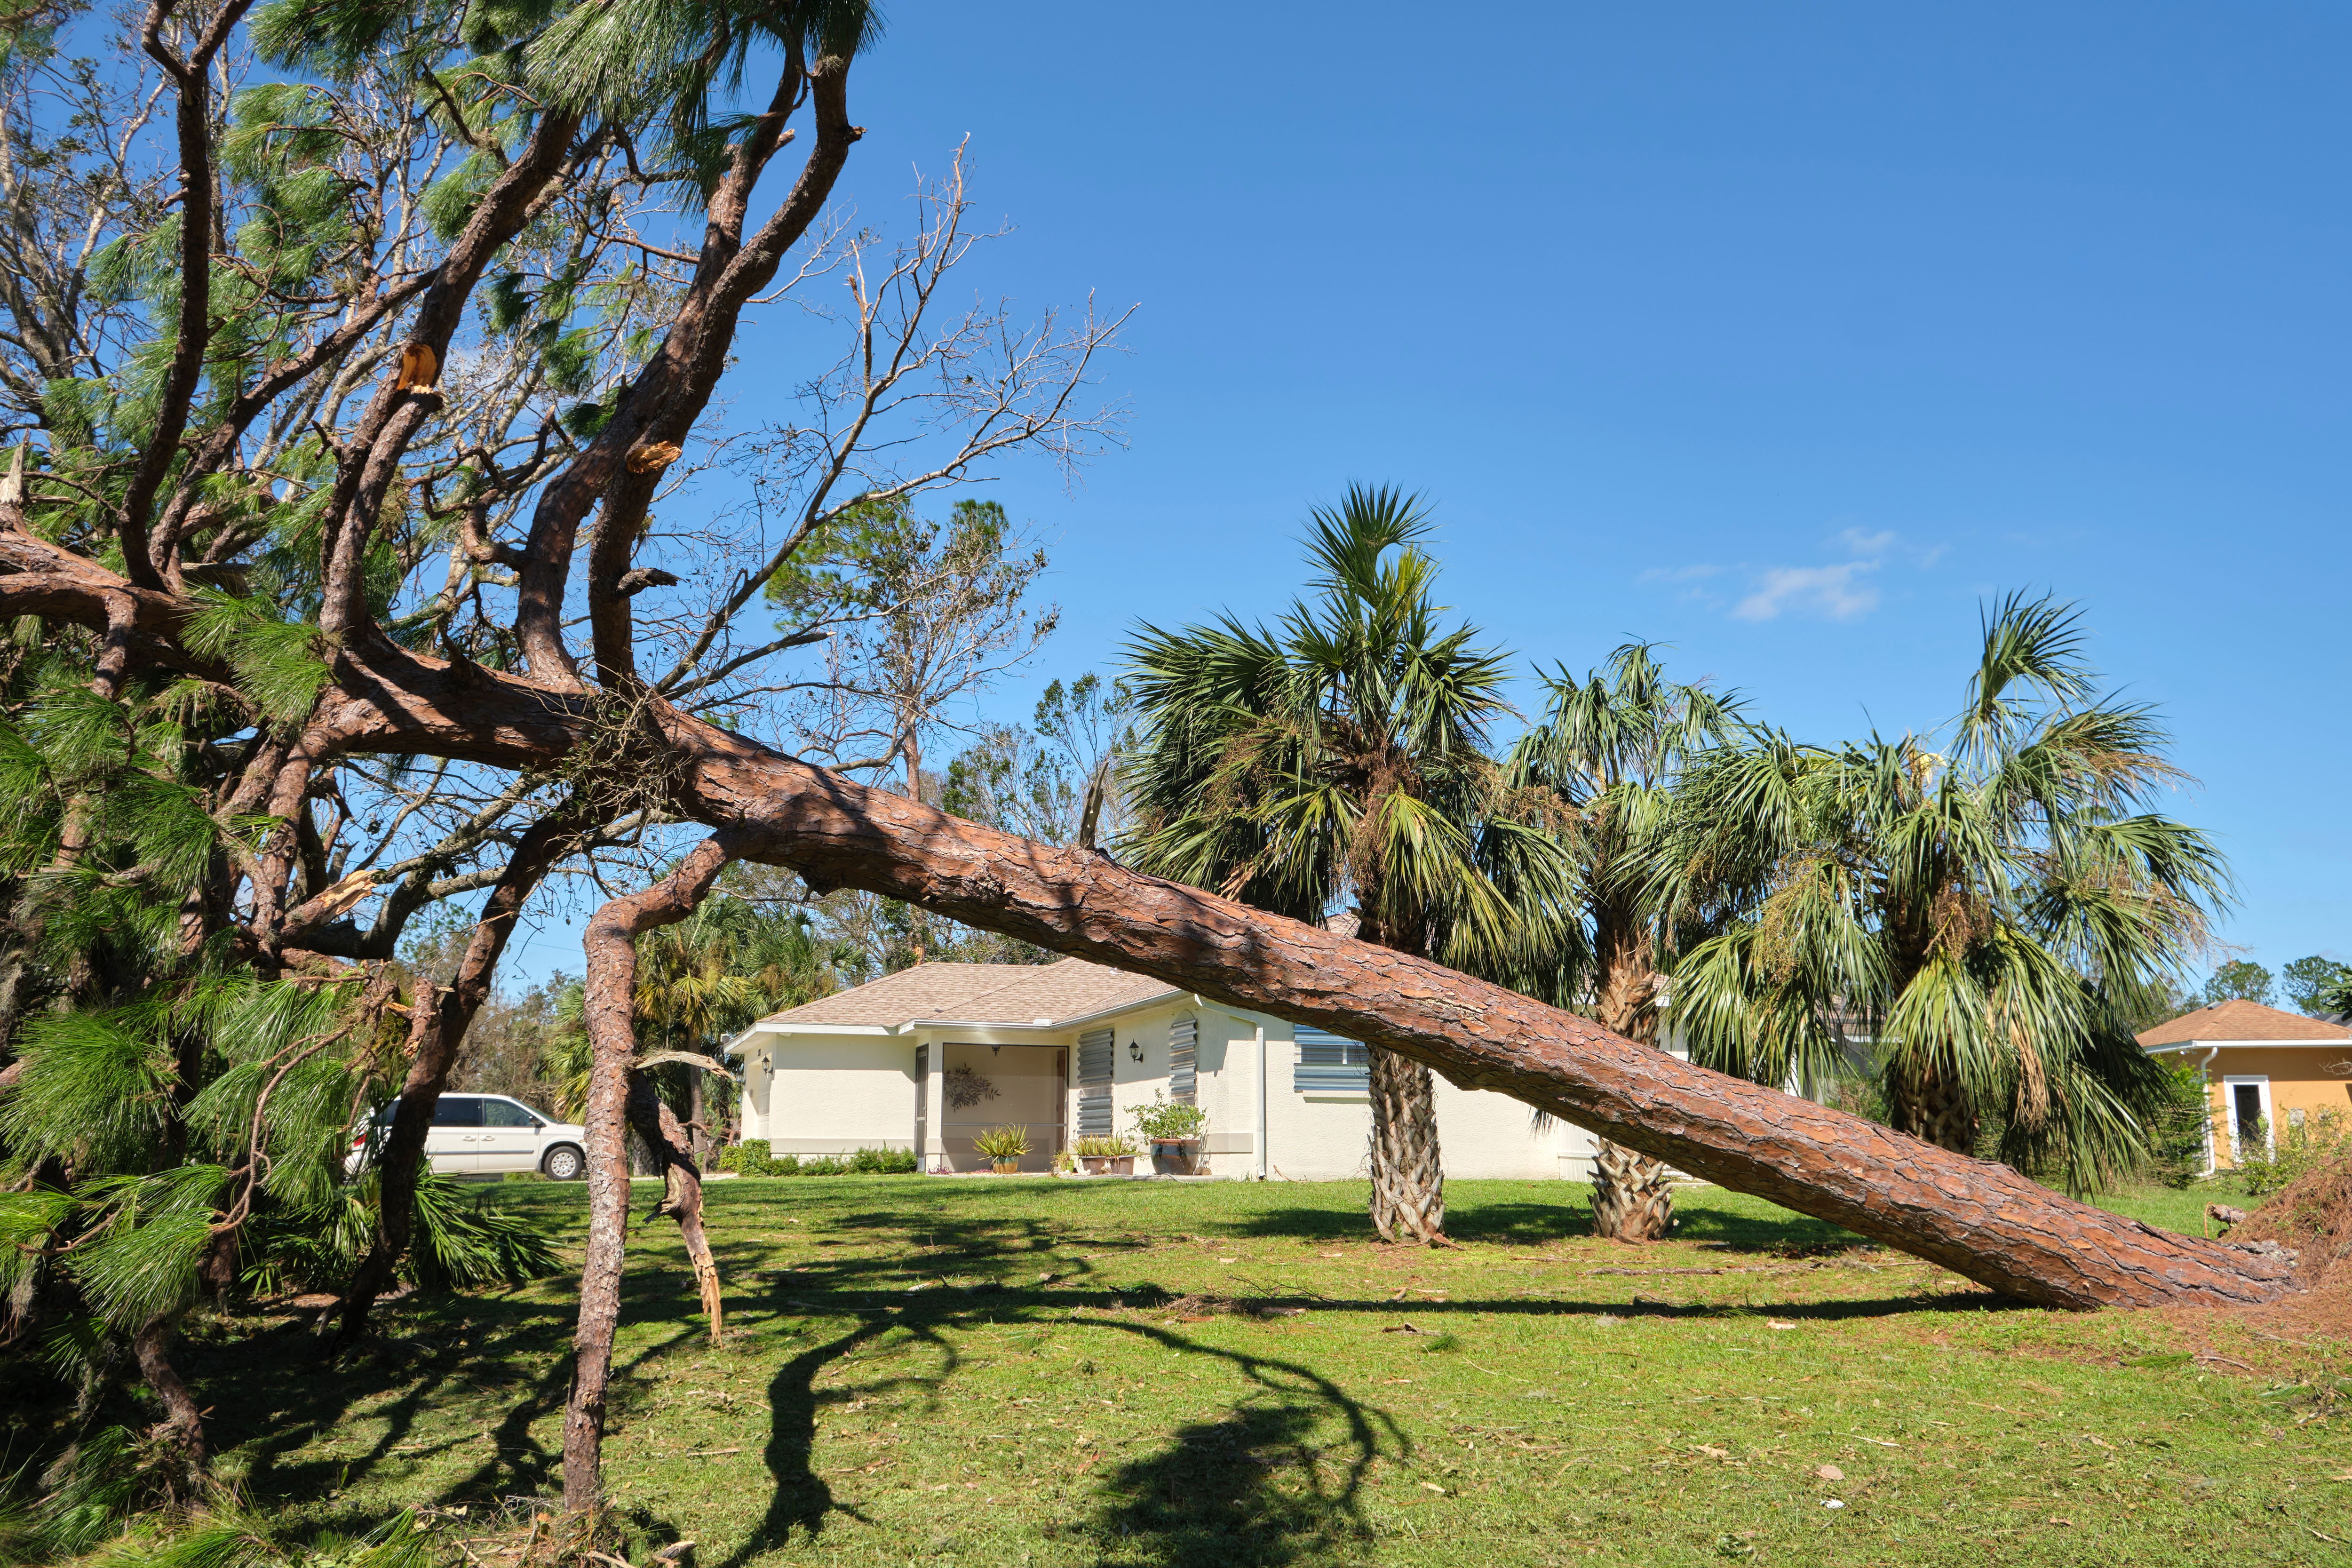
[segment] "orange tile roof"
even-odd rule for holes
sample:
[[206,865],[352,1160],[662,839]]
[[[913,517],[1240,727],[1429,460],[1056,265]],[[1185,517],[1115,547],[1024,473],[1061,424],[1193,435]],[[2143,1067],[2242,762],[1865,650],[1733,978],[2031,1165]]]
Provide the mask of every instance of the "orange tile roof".
[[2269,1041],[2340,1042],[2352,1038],[2352,1027],[2270,1007],[2242,999],[2231,999],[2177,1016],[2137,1036],[2143,1047],[2197,1042]]
[[1031,1025],[1059,1022],[1175,994],[1177,988],[1154,979],[1071,958],[1043,965],[946,963],[924,963],[763,1018],[761,1022],[809,1025],[894,1026],[919,1020]]

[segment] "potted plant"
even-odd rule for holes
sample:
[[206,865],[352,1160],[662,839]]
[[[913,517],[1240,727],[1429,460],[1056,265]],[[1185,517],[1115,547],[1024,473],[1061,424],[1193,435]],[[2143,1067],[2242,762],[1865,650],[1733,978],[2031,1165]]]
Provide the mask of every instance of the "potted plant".
[[1163,1092],[1156,1093],[1152,1104],[1129,1107],[1129,1114],[1135,1118],[1138,1131],[1152,1146],[1155,1161],[1175,1174],[1197,1174],[1200,1165],[1201,1135],[1208,1119],[1205,1110],[1194,1104],[1169,1101]]
[[1020,1160],[1030,1152],[1031,1145],[1025,1126],[1004,1125],[988,1129],[973,1140],[976,1152],[990,1159],[995,1173],[1001,1175],[1018,1173]]
[[1133,1173],[1134,1158],[1140,1152],[1134,1141],[1123,1134],[1112,1136],[1085,1136],[1077,1140],[1074,1151],[1085,1173],[1091,1175],[1108,1174],[1128,1175]]

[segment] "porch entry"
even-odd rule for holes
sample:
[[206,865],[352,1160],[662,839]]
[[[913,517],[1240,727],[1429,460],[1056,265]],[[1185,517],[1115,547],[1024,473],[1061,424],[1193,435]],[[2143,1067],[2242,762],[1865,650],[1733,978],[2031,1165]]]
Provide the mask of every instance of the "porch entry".
[[978,1169],[990,1163],[974,1150],[973,1140],[989,1128],[1009,1124],[1027,1127],[1032,1152],[1020,1162],[1023,1172],[1050,1172],[1056,1155],[1066,1147],[1066,1048],[1044,1045],[992,1045],[949,1042],[942,1045],[941,1141],[948,1160],[958,1170]]

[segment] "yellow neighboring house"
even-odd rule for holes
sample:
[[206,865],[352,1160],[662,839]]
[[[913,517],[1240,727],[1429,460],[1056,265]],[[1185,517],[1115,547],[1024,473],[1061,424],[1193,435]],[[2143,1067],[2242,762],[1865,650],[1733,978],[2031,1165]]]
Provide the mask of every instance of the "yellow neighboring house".
[[2340,1023],[2294,1014],[2234,998],[2175,1017],[2139,1035],[2137,1041],[2151,1054],[2174,1058],[2203,1070],[2212,1113],[2207,1131],[2207,1172],[2237,1163],[2237,1152],[2253,1139],[2267,1147],[2273,1130],[2302,1125],[2323,1110],[2352,1114],[2352,1029]]

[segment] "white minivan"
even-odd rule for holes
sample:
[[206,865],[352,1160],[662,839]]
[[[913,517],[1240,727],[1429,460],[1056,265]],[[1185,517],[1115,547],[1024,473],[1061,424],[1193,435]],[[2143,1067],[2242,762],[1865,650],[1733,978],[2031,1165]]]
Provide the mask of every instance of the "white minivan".
[[[538,1171],[557,1181],[577,1180],[584,1172],[584,1128],[558,1122],[511,1098],[492,1095],[442,1093],[425,1147],[431,1169],[442,1175]],[[347,1173],[356,1174],[388,1131],[398,1106],[396,1100],[378,1110],[353,1140],[346,1163]]]

